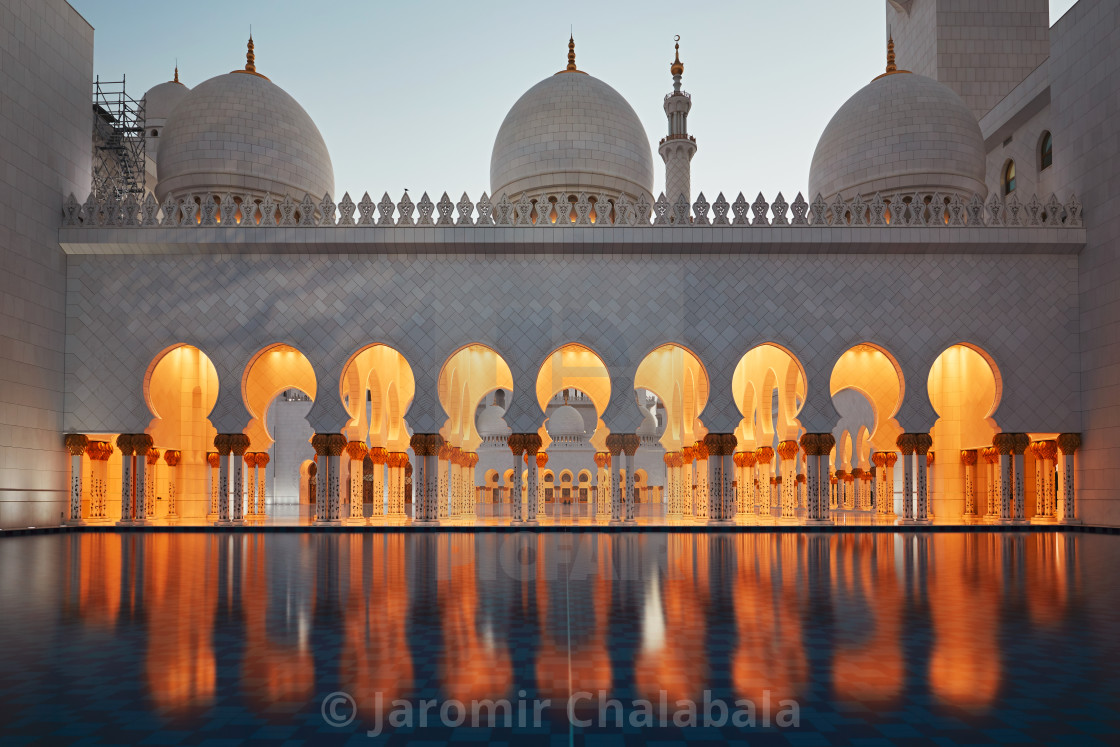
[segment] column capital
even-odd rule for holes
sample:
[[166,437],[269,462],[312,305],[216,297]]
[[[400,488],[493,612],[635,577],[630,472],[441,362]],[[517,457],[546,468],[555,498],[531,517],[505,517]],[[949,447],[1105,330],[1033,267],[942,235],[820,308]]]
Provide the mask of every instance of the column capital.
[[239,457],[243,456],[248,450],[250,446],[250,440],[248,436],[242,433],[230,434],[230,447],[233,454]]
[[927,468],[933,466],[935,459],[935,452],[931,450],[926,453],[926,462]]
[[181,450],[165,450],[163,457],[165,462],[168,466],[173,467],[177,466],[181,460]]
[[832,449],[835,444],[835,439],[831,433],[806,433],[801,436],[800,443],[801,447],[805,450],[807,456],[818,456],[827,455]]
[[962,464],[966,466],[973,466],[977,464],[978,458],[978,451],[975,449],[969,449],[960,451],[960,459]]
[[417,456],[433,456],[438,455],[440,449],[444,443],[442,436],[437,433],[417,433],[412,435],[410,441],[410,445]]
[[479,456],[477,452],[465,452],[464,455],[465,466],[469,468],[474,468],[478,464],[479,460]]
[[887,463],[887,456],[888,452],[876,451],[871,456],[871,460],[876,467],[885,467]]
[[148,465],[153,465],[159,462],[161,454],[159,450],[153,447],[154,448],[149,448],[146,454],[146,461]]
[[1069,456],[1074,454],[1081,445],[1082,442],[1080,433],[1060,433],[1056,439],[1057,447],[1062,451],[1063,455]]
[[386,464],[389,454],[386,448],[380,447],[370,447],[368,450],[368,455],[374,465],[382,464]]
[[123,456],[130,456],[134,454],[134,447],[133,445],[132,434],[119,434],[116,440],[117,447],[121,452]]
[[526,452],[532,455],[537,455],[543,444],[543,440],[538,433],[528,433],[523,434],[525,439],[525,448]]
[[796,456],[799,446],[797,442],[792,440],[784,440],[779,443],[777,451],[783,461],[787,461]]
[[687,463],[691,464],[696,458],[695,448],[691,446],[684,446],[680,452],[682,459],[682,464]]
[[[224,434],[218,433],[214,439],[214,445],[218,454],[222,456],[228,456],[231,452],[231,434]],[[314,437],[312,442],[314,446]]]
[[71,456],[81,456],[86,450],[90,442],[88,437],[83,434],[66,434],[64,440],[64,444]]
[[917,434],[913,433],[901,433],[896,440],[896,444],[899,448],[902,454],[908,456],[913,455],[917,447]]
[[220,465],[220,456],[219,452],[207,452],[206,459],[208,465],[212,468],[218,468]]
[[367,445],[362,441],[349,441],[346,446],[346,450],[351,460],[358,461],[364,460],[369,451]]
[[266,452],[256,452],[256,466],[263,467],[267,465],[270,461],[270,455]]
[[774,449],[769,446],[763,446],[756,449],[755,453],[758,464],[769,464],[772,460],[774,456]]
[[597,467],[601,469],[607,468],[611,462],[611,454],[608,452],[596,452],[594,455],[594,460]]
[[141,456],[146,456],[148,452],[153,446],[154,442],[150,434],[142,433],[140,434],[132,434],[132,447],[136,455]]
[[616,456],[620,455],[623,449],[623,438],[622,434],[612,433],[607,435],[605,442],[605,444],[609,452],[612,456]]
[[1015,455],[1023,455],[1026,451],[1030,444],[1030,438],[1028,434],[1024,433],[1014,433],[1012,442],[1012,453]]
[[698,441],[693,448],[696,460],[707,460],[710,454],[708,447],[703,441]]
[[981,456],[987,464],[993,464],[998,461],[999,451],[993,446],[987,446],[989,447],[984,447],[978,450],[980,458]]
[[711,454],[719,456],[725,456],[733,454],[737,443],[737,439],[734,433],[708,433],[705,438],[705,444]]
[[1056,442],[1053,440],[1045,440],[1036,443],[1036,455],[1042,459],[1053,460],[1056,458],[1058,449]]
[[1012,453],[1014,445],[1014,438],[1015,434],[1011,433],[998,433],[993,436],[992,445],[998,455],[1004,456]]
[[633,457],[640,445],[640,437],[635,433],[622,434],[622,448],[627,456]]
[[848,476],[853,480],[861,478],[864,473],[862,469],[858,467],[852,469]]
[[549,456],[546,452],[542,451],[536,454],[536,463],[538,468],[542,468],[546,466],[549,460]]
[[113,453],[113,444],[107,441],[91,441],[87,448],[87,453],[90,459],[100,461],[107,461]]
[[886,452],[886,467],[892,467],[898,460],[898,454],[894,452]]
[[511,433],[507,438],[507,445],[516,458],[525,452],[525,445],[524,434],[518,433]]

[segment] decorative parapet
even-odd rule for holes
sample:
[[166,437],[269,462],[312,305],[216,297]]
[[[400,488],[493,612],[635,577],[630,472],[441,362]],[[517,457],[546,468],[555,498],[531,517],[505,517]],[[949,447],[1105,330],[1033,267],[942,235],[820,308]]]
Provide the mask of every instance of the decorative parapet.
[[520,195],[514,202],[505,194],[495,203],[484,193],[476,203],[465,194],[454,204],[445,192],[436,204],[426,194],[415,204],[407,193],[395,204],[387,194],[375,204],[367,192],[356,205],[347,192],[337,205],[328,194],[319,200],[307,195],[297,201],[290,196],[257,198],[228,193],[194,195],[183,199],[166,198],[160,205],[150,193],[142,202],[130,195],[121,202],[112,197],[100,201],[92,194],[82,204],[71,194],[64,204],[63,226],[71,228],[167,228],[222,227],[230,230],[277,227],[353,227],[495,226],[548,228],[563,226],[610,228],[644,226],[681,228],[715,226],[825,226],[841,228],[896,227],[998,228],[1003,227],[1083,228],[1082,205],[1074,194],[1064,204],[1053,195],[1044,203],[1035,196],[1024,205],[1013,193],[1005,202],[993,193],[985,203],[977,194],[968,199],[936,193],[895,194],[885,199],[877,193],[871,201],[834,199],[830,204],[819,195],[809,204],[800,193],[791,204],[779,193],[771,203],[760,194],[749,204],[741,192],[732,204],[721,194],[710,204],[702,192],[691,206],[682,195],[672,204],[663,194],[652,205],[644,195],[635,201],[625,195],[615,200],[604,195],[570,194]]

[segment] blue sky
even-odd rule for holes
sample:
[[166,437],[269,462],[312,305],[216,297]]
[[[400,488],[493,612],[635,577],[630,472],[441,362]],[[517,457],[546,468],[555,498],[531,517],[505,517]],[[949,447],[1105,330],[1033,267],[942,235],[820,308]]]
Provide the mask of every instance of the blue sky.
[[[653,146],[667,127],[660,102],[670,89],[673,36],[680,33],[685,89],[694,96],[689,128],[699,144],[692,171],[693,192],[774,196],[780,189],[789,198],[805,187],[815,142],[838,106],[884,68],[884,12],[883,0],[712,3],[651,0],[642,3],[388,2],[381,1],[232,3],[197,0],[188,5],[136,0],[69,0],[95,28],[95,74],[112,81],[125,74],[129,91],[139,98],[148,87],[170,79],[177,58],[182,82],[191,85],[244,66],[246,38],[252,24],[258,70],[295,97],[316,122],[332,155],[338,198],[346,190],[357,200],[367,189],[376,199],[387,190],[396,200],[403,191],[479,195],[489,188],[489,161],[494,137],[508,109],[526,89],[565,65],[569,28],[574,28],[578,66],[615,87],[638,112]],[[1073,5],[1075,0],[1051,0],[1051,24]],[[663,185],[662,163],[654,152],[657,189]]]

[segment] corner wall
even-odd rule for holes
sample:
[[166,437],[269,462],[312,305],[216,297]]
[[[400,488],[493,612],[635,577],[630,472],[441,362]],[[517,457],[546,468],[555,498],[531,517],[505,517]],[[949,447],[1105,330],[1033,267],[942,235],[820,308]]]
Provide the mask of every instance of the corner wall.
[[56,240],[64,194],[86,195],[90,187],[92,113],[90,94],[93,60],[93,28],[63,0],[7,0],[0,7],[0,85],[5,101],[0,110],[0,266],[0,483],[0,528],[55,525],[66,506],[68,495],[68,461],[62,445],[63,397],[66,328],[66,259]]

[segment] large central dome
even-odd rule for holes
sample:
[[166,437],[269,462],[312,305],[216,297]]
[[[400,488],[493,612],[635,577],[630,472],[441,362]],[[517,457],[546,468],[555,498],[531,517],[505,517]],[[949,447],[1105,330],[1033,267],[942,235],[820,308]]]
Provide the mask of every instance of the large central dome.
[[568,69],[549,77],[532,87],[514,104],[500,127],[493,149],[491,163],[491,193],[496,199],[505,192],[513,200],[524,191],[535,197],[542,193],[585,192],[592,196],[603,193],[613,198],[624,192],[633,199],[643,194],[652,198],[653,160],[648,137],[635,111],[619,93],[602,81],[575,69],[574,52],[570,52]]

